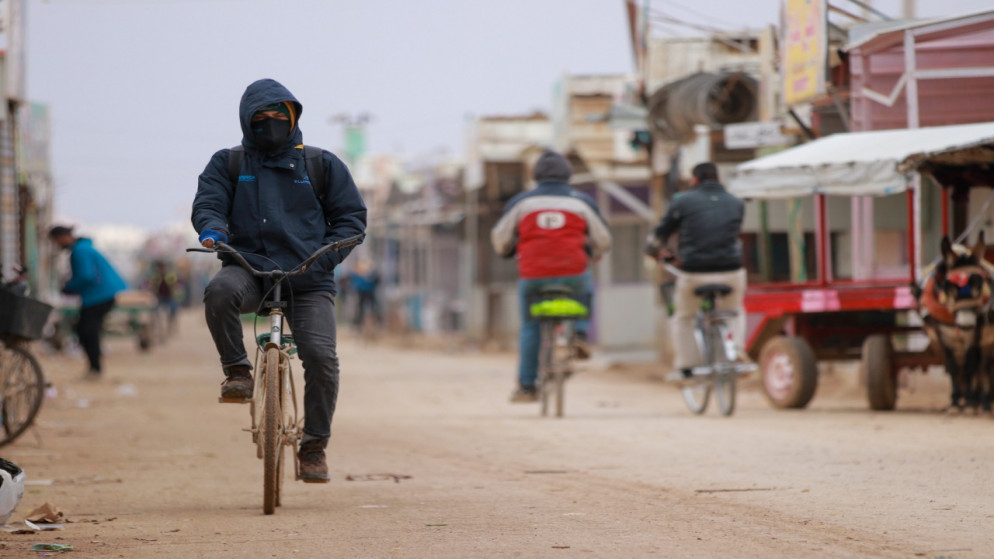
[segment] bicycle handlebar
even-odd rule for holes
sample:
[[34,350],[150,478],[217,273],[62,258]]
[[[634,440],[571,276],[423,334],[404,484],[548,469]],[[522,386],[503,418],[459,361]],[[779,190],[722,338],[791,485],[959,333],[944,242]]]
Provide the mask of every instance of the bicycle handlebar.
[[186,252],[225,253],[231,255],[236,262],[253,275],[260,278],[279,280],[299,276],[305,273],[316,260],[330,251],[336,251],[358,245],[364,240],[366,234],[362,233],[354,236],[327,244],[320,248],[296,267],[288,272],[280,269],[265,271],[255,269],[240,252],[225,243],[216,242],[214,249],[202,248],[187,248]]

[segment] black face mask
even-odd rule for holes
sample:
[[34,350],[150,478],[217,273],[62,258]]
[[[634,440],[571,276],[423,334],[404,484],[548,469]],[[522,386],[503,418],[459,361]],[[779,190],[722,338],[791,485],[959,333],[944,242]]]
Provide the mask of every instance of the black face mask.
[[251,127],[254,143],[262,150],[267,152],[274,151],[284,145],[288,139],[291,129],[291,125],[289,120],[280,120],[272,118],[267,118],[263,120],[251,123]]

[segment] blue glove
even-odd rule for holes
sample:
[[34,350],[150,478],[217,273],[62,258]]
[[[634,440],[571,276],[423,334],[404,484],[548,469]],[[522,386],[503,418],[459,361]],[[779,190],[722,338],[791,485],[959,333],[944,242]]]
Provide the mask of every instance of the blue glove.
[[208,229],[204,229],[200,235],[199,240],[202,245],[208,240],[211,241],[210,245],[204,245],[209,247],[218,242],[226,243],[228,239],[227,234],[223,231]]

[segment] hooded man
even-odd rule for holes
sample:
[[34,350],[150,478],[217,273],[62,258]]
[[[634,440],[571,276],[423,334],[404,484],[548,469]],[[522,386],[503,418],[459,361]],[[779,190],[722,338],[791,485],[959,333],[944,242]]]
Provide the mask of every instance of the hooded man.
[[106,258],[93,247],[92,239],[75,236],[71,227],[55,226],[49,232],[50,240],[62,249],[70,250],[71,277],[61,291],[66,294],[80,295],[81,303],[76,329],[77,337],[88,359],[89,368],[85,378],[92,379],[99,379],[102,373],[101,337],[106,316],[114,306],[117,293],[126,290],[126,284]]
[[[367,209],[346,166],[338,157],[322,149],[323,184],[311,185],[299,123],[302,106],[288,90],[275,80],[261,79],[247,86],[238,108],[242,132],[240,163],[236,178],[228,169],[233,150],[223,149],[215,153],[200,176],[198,190],[193,204],[192,221],[205,248],[222,241],[241,252],[257,270],[292,269],[325,244],[364,233]],[[336,349],[333,270],[349,253],[348,249],[326,253],[308,272],[290,281],[292,296],[285,311],[296,341],[304,372],[304,427],[300,450],[300,477],[306,482],[325,482],[329,480],[325,451],[330,437],[339,384],[339,362]],[[269,287],[227,257],[222,257],[222,268],[209,283],[204,294],[206,318],[225,374],[220,400],[239,402],[253,397],[252,366],[244,346],[240,314],[258,311]]]
[[[511,398],[512,402],[537,402],[536,386],[540,340],[540,323],[530,315],[528,302],[546,285],[563,285],[572,289],[575,297],[581,300],[590,299],[591,280],[588,268],[591,258],[597,260],[610,248],[611,235],[592,198],[568,186],[572,167],[563,155],[547,150],[540,157],[533,168],[533,177],[537,183],[537,188],[517,195],[508,202],[501,218],[491,231],[492,244],[497,254],[507,257],[516,255],[519,274],[519,306],[522,324],[519,336],[519,359],[518,386]],[[577,321],[574,344],[578,358],[590,357],[586,339],[589,321]]]

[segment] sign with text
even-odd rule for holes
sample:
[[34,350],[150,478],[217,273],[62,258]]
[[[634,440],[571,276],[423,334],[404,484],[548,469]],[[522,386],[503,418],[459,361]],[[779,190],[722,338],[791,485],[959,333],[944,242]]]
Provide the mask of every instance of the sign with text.
[[826,82],[828,45],[826,0],[783,0],[782,10],[781,65],[781,76],[783,80],[783,96],[785,105],[789,107],[813,99],[826,93]]
[[788,144],[789,138],[781,133],[781,126],[779,122],[745,122],[725,125],[723,129],[724,135],[724,144],[727,149],[747,149],[768,146]]

